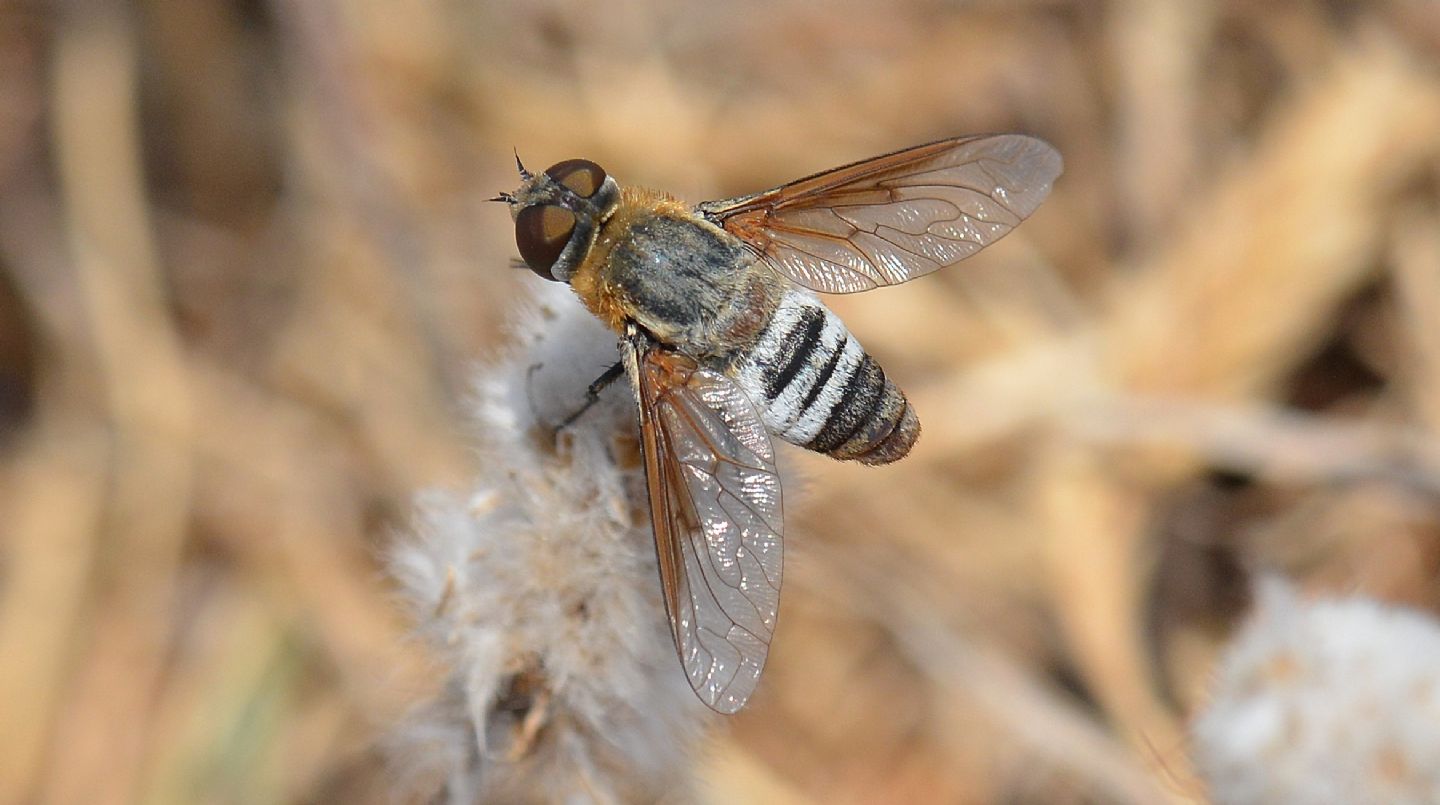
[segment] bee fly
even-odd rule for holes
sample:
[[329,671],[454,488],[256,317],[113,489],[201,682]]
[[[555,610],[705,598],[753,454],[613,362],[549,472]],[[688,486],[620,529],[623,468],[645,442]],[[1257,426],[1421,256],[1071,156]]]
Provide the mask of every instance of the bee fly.
[[568,283],[589,310],[621,336],[621,362],[589,387],[589,401],[624,369],[636,394],[648,495],[665,605],[680,660],[698,697],[717,712],[734,713],[744,705],[758,682],[774,630],[781,582],[783,522],[780,485],[769,435],[840,459],[880,465],[905,457],[921,432],[913,406],[815,293],[852,293],[901,283],[960,261],[1008,233],[1039,206],[1062,169],[1058,152],[1037,138],[1009,134],[946,139],[829,170],[756,194],[690,206],[662,192],[618,185],[598,164],[582,159],[565,160],[534,176],[518,163],[523,184],[493,200],[508,202],[524,264],[545,279]]

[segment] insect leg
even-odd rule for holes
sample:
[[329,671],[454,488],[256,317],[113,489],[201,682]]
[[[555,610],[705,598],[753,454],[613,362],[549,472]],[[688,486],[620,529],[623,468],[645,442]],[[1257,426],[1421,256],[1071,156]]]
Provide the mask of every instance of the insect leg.
[[576,411],[564,419],[556,428],[558,430],[569,426],[598,401],[601,392],[624,374],[625,369],[622,362],[617,361],[587,387],[584,404]]

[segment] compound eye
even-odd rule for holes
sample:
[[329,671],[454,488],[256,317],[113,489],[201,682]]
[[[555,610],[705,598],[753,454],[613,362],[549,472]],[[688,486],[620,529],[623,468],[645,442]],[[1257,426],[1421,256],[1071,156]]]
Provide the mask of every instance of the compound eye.
[[571,159],[555,164],[545,171],[548,176],[582,198],[591,198],[605,181],[607,175],[603,169],[595,163],[584,159]]
[[556,205],[536,205],[524,208],[518,214],[515,221],[517,246],[525,262],[535,273],[548,280],[557,281],[552,272],[553,266],[569,241],[576,224],[575,215],[570,211]]

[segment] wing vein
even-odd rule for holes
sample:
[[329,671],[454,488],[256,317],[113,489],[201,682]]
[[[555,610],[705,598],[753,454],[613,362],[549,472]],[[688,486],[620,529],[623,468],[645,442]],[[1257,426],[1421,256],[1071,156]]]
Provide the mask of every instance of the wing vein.
[[[901,283],[960,261],[1009,233],[1042,202],[1061,170],[1061,158],[1047,143],[1022,135],[988,135],[935,142],[819,173],[754,195],[702,204],[700,210],[740,239],[774,269],[802,286],[822,292],[847,293]],[[955,249],[936,248],[931,256],[880,234],[886,226],[911,237],[927,237],[957,244]],[[828,211],[845,224],[836,231],[810,227],[796,220]],[[929,231],[936,224],[950,224],[956,235]],[[862,242],[858,233],[874,235],[889,245]],[[945,204],[957,213],[947,219],[934,211]],[[910,234],[917,221],[926,225],[925,231]]]

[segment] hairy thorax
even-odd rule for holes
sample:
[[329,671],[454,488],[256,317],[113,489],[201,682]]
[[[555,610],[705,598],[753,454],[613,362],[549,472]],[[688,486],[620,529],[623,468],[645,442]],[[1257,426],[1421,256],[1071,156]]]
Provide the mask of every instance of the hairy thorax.
[[627,319],[635,321],[657,339],[697,358],[723,358],[753,343],[783,293],[783,283],[737,239],[699,217],[675,199],[653,191],[631,188],[624,190],[620,204],[602,226],[586,259],[571,279],[571,285],[595,314],[620,333]]

